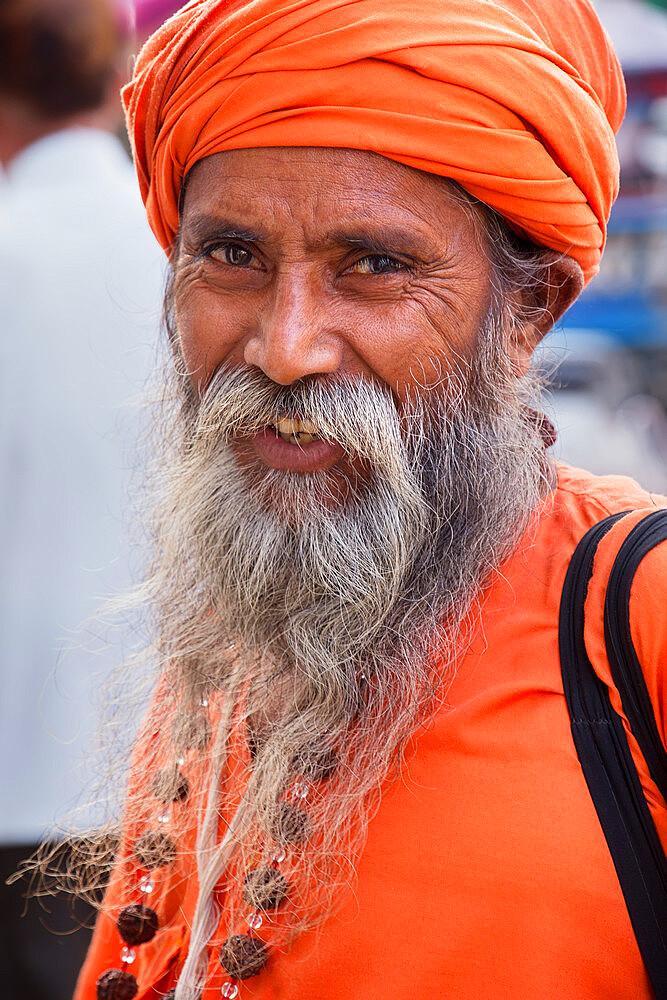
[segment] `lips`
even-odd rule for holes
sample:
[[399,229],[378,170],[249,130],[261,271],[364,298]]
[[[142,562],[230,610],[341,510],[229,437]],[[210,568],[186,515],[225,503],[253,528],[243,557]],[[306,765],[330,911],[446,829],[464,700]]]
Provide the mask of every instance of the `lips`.
[[273,424],[247,439],[258,458],[269,467],[280,470],[306,473],[327,470],[342,458],[344,453],[342,447],[336,442],[324,439],[318,432],[318,427],[312,422],[295,417],[282,417]]

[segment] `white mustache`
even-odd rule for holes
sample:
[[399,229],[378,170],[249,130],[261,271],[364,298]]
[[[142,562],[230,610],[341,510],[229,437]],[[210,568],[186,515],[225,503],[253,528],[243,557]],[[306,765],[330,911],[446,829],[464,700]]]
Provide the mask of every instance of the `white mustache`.
[[350,457],[357,457],[383,472],[388,481],[402,480],[408,449],[398,410],[390,391],[366,379],[320,377],[307,380],[286,387],[273,383],[260,369],[223,367],[217,372],[202,398],[193,427],[192,442],[204,446],[255,434],[291,415],[317,427],[319,437],[337,442]]

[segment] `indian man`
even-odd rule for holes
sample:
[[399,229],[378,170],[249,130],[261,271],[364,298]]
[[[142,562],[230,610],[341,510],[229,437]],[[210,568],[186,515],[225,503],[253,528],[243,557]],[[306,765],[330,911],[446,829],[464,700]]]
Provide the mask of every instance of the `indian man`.
[[[155,671],[155,693],[132,759],[123,834],[76,1000],[259,998],[533,998],[628,1000],[653,996],[615,872],[572,742],[558,656],[558,609],[566,568],[580,536],[608,512],[635,510],[599,551],[602,563],[629,525],[662,502],[621,478],[598,479],[552,461],[553,430],[538,408],[539,381],[530,369],[533,349],[597,271],[619,176],[614,137],[624,111],[623,81],[615,54],[588,0],[391,0],[192,0],[146,43],[124,96],[138,175],[151,226],[171,261],[165,313],[171,358],[150,496],[153,562],[136,599],[149,611],[154,636],[143,658],[127,668],[128,691],[145,669]],[[659,591],[664,545],[644,561],[635,582],[634,634],[658,720],[665,716],[659,663],[665,628]],[[588,596],[587,641],[595,668],[611,687],[598,614],[605,584],[594,578]],[[667,808],[638,761],[654,822],[667,835]]]

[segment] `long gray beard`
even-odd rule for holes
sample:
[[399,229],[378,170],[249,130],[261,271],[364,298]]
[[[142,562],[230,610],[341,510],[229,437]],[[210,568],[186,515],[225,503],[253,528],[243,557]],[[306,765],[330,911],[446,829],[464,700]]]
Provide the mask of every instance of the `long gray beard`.
[[[483,337],[482,353],[468,371],[451,373],[438,386],[412,396],[400,415],[390,392],[368,381],[314,378],[286,388],[273,383],[257,369],[220,370],[199,405],[185,394],[177,457],[166,462],[171,469],[157,521],[158,562],[153,591],[159,604],[165,657],[177,655],[185,671],[216,687],[223,681],[229,658],[215,656],[222,638],[242,648],[244,657],[275,671],[297,673],[307,702],[313,696],[321,704],[321,685],[334,675],[339,696],[336,711],[355,706],[359,673],[378,675],[427,659],[444,627],[457,629],[484,580],[510,550],[549,483],[550,470],[542,443],[527,415],[525,385],[512,372],[496,344],[500,339],[492,328]],[[341,481],[328,472],[307,475],[239,465],[231,441],[258,432],[285,414],[295,414],[318,425],[324,436],[338,441],[362,473]],[[182,641],[187,633],[187,654],[184,661]]]
[[[314,783],[308,802],[308,835],[300,856],[300,885],[281,912],[288,933],[296,933],[321,920],[332,908],[337,884],[348,883],[364,839],[368,808],[421,721],[434,711],[476,622],[476,602],[484,585],[523,532],[535,507],[551,486],[551,468],[527,406],[535,386],[517,378],[499,346],[500,334],[491,322],[481,336],[475,363],[446,375],[436,386],[413,393],[400,413],[389,391],[366,380],[311,378],[289,387],[277,386],[256,369],[223,369],[197,402],[181,376],[175,448],[158,457],[160,491],[154,517],[156,561],[141,595],[155,606],[158,654],[172,697],[161,706],[166,715],[197,713],[200,701],[216,695],[229,707],[211,745],[206,815],[225,811],[225,799],[218,800],[222,763],[235,725],[250,739],[255,756],[252,777],[223,849],[210,839],[201,847],[208,864],[199,884],[212,886],[224,875],[230,887],[225,923],[233,927],[247,857],[268,859],[283,804],[296,780]],[[232,441],[264,429],[286,413],[314,423],[325,437],[339,441],[356,471],[343,480],[332,473],[292,474],[239,463]],[[179,996],[195,996],[206,940],[218,922],[211,899],[201,898]],[[174,434],[164,436],[173,449]]]

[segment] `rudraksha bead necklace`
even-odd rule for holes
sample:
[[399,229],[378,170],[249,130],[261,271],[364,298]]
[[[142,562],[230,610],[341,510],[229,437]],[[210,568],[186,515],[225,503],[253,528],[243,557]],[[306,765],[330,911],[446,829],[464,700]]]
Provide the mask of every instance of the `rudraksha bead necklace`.
[[[149,904],[155,888],[154,877],[155,870],[174,864],[177,854],[177,845],[165,829],[171,824],[171,807],[185,801],[189,794],[189,782],[180,769],[185,762],[184,754],[187,750],[202,749],[210,736],[211,726],[207,716],[200,710],[187,719],[186,724],[181,726],[176,741],[180,755],[172,766],[156,771],[151,783],[151,790],[159,805],[156,821],[160,827],[147,830],[138,837],[133,846],[133,855],[139,866],[137,894],[138,900],[120,910],[116,924],[122,943],[120,954],[121,967],[107,970],[98,978],[96,985],[97,1000],[132,1000],[138,994],[138,984],[135,976],[129,971],[136,958],[136,947],[151,941],[159,930],[159,919],[157,913]],[[201,702],[201,709],[205,709],[209,702],[204,697]]]
[[[153,939],[159,928],[158,914],[148,905],[155,888],[154,871],[172,865],[177,855],[176,843],[163,828],[171,822],[171,807],[186,800],[189,794],[189,781],[180,769],[185,763],[184,750],[203,750],[213,732],[207,714],[200,710],[184,721],[178,720],[177,731],[171,733],[181,753],[173,766],[156,771],[151,783],[151,790],[161,807],[156,819],[162,828],[147,830],[137,838],[132,851],[140,866],[138,901],[122,908],[115,923],[123,943],[120,954],[121,968],[106,970],[97,981],[97,1000],[132,1000],[138,994],[138,982],[129,970],[136,958],[136,948]],[[286,847],[298,847],[307,841],[310,833],[310,820],[304,809],[292,800],[303,803],[309,794],[310,782],[322,780],[330,776],[338,765],[334,751],[325,750],[299,763],[302,772],[291,787],[291,802],[284,798],[278,803],[275,816],[267,832],[276,845],[269,863],[248,871],[243,879],[242,899],[251,908],[246,917],[247,930],[229,935],[220,947],[219,960],[229,977],[221,987],[222,1000],[236,1000],[240,983],[259,974],[267,963],[270,954],[269,945],[256,934],[269,914],[276,911],[289,894],[289,882],[278,866],[286,859]],[[253,759],[257,754],[258,748],[250,733],[248,743]],[[171,989],[162,1000],[173,1000],[176,989]],[[208,699],[202,698],[201,709],[207,708]]]
[[[230,935],[222,944],[219,955],[220,964],[228,974],[229,978],[220,989],[223,1000],[234,1000],[238,997],[240,982],[258,975],[267,963],[270,953],[267,943],[255,934],[269,914],[276,911],[289,894],[289,883],[279,867],[286,857],[287,846],[298,847],[308,839],[310,823],[307,813],[300,807],[285,800],[280,800],[275,818],[268,832],[276,844],[270,863],[248,871],[243,879],[242,900],[251,907],[246,916],[247,931]],[[294,783],[291,791],[294,798],[302,802],[308,796],[309,786],[305,777],[298,777]]]

